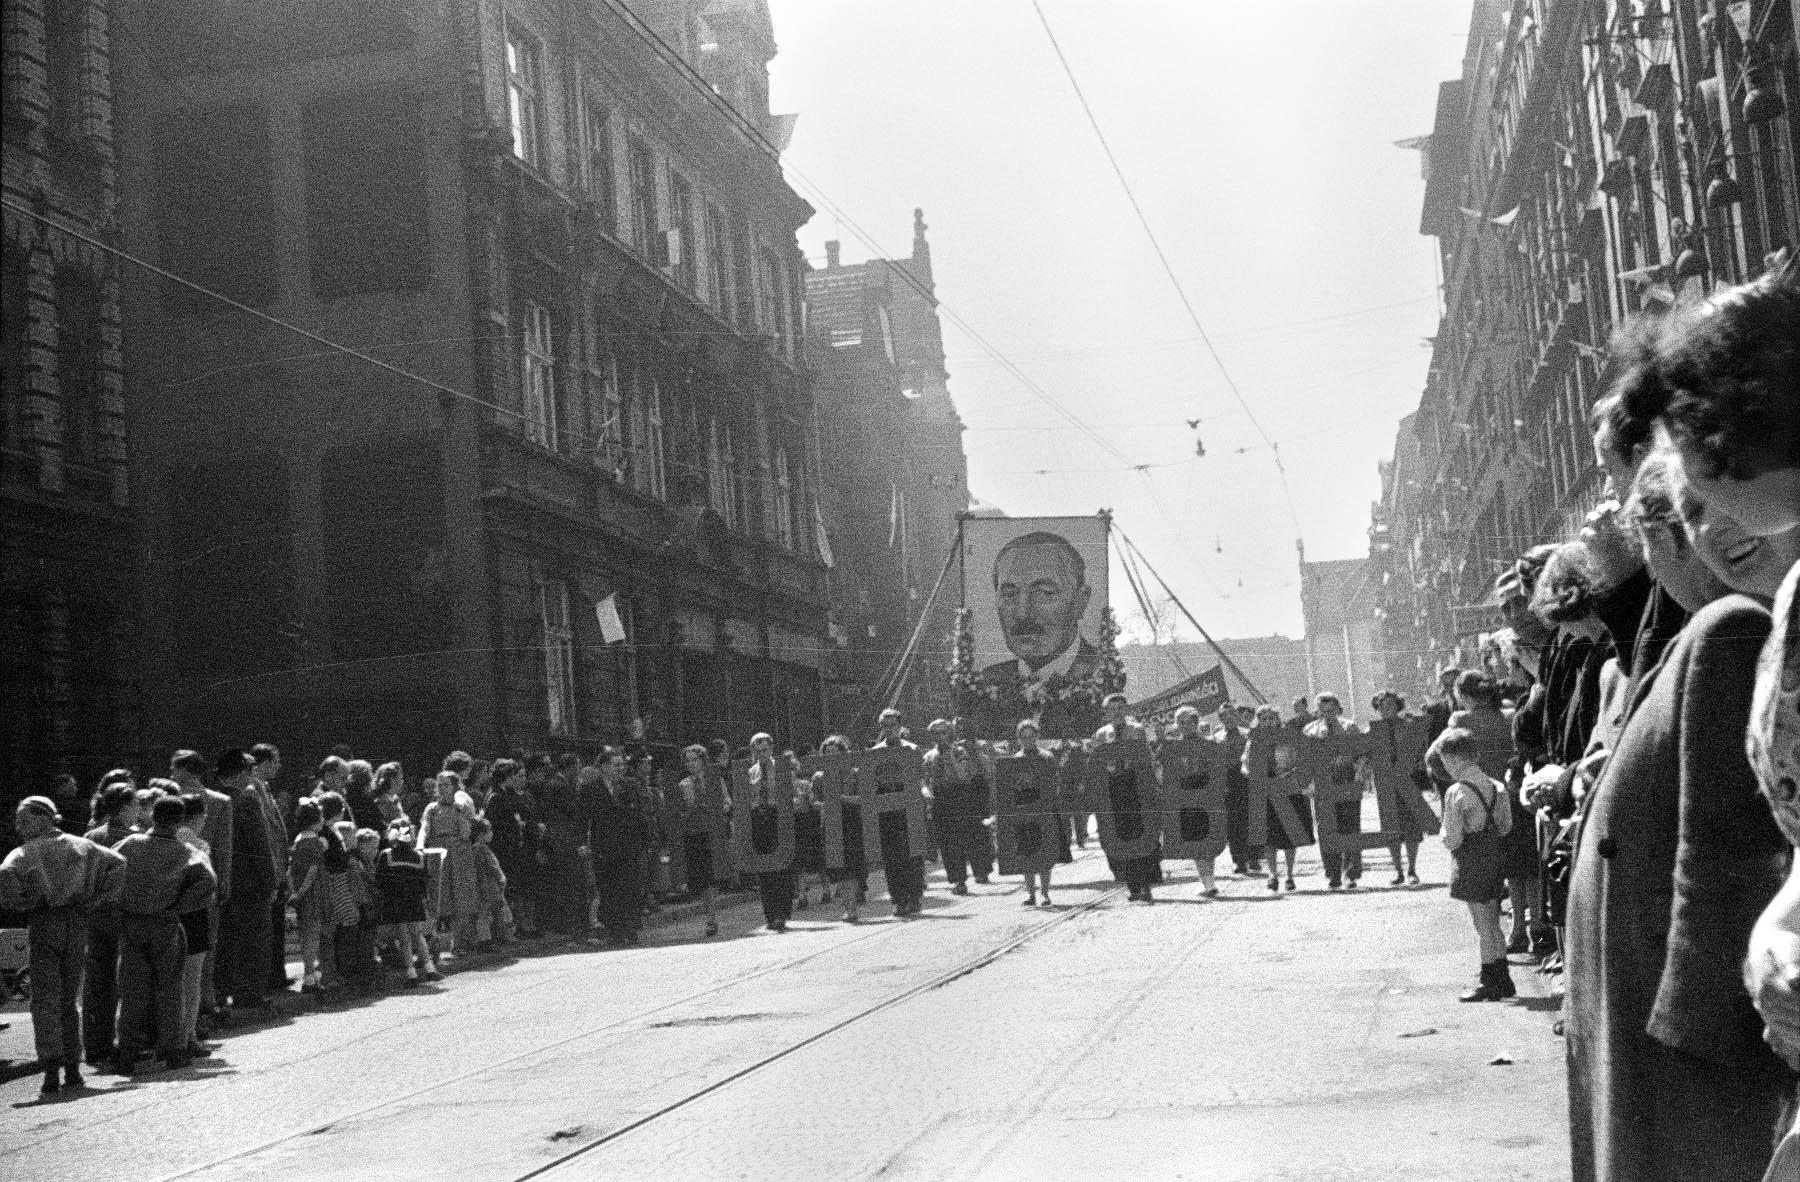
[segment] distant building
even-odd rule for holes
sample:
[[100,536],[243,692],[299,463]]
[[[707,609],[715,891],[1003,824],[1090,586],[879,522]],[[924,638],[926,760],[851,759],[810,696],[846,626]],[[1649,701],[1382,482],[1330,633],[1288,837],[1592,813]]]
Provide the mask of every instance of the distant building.
[[120,190],[115,165],[112,6],[104,1],[4,0],[1,178],[4,195],[0,352],[0,449],[0,829],[9,829],[16,800],[46,791],[60,774],[75,774],[84,795],[108,767],[135,760],[141,746],[138,617],[133,545],[141,489],[133,478],[127,423],[134,409],[123,370],[119,261],[95,243],[116,245]]
[[[137,272],[129,294],[146,534],[148,677],[157,686],[150,730],[159,746],[274,740],[305,761],[337,742],[427,769],[449,748],[592,752],[638,734],[660,747],[769,729],[786,746],[819,739],[827,583],[816,545],[812,400],[798,354],[802,263],[794,232],[812,213],[782,178],[766,87],[774,35],[761,0],[654,0],[569,6],[538,0],[297,4],[265,0],[123,0],[135,46],[116,89],[132,116],[120,166],[124,231],[131,250],[254,311]],[[257,317],[257,311],[364,352],[364,361]]]
[[[854,734],[868,731],[882,705],[894,699],[917,726],[951,710],[945,673],[961,584],[953,560],[958,517],[970,506],[961,422],[949,393],[924,216],[915,211],[913,247],[908,258],[845,265],[837,242],[828,242],[826,266],[807,273],[807,361],[813,373],[821,472],[821,521],[833,560],[829,581],[833,647],[827,668],[826,710],[831,729]],[[896,661],[918,636],[907,674],[900,677]]]
[[1791,4],[1708,5],[1617,0],[1475,0],[1461,76],[1440,86],[1433,131],[1421,141],[1425,187],[1420,229],[1438,242],[1444,305],[1420,406],[1404,424],[1372,534],[1383,589],[1384,649],[1413,653],[1414,675],[1427,681],[1442,664],[1473,664],[1494,619],[1484,606],[1496,575],[1532,544],[1570,537],[1604,494],[1585,419],[1607,383],[1608,337],[1628,316],[1693,300],[1762,272],[1771,253],[1800,245],[1800,61]]
[[1380,602],[1375,564],[1366,558],[1305,563],[1302,567],[1302,602],[1306,632],[1304,640],[1310,678],[1316,692],[1336,692],[1349,713],[1367,715],[1369,698],[1379,689],[1387,688],[1387,674],[1382,657],[1376,612]]

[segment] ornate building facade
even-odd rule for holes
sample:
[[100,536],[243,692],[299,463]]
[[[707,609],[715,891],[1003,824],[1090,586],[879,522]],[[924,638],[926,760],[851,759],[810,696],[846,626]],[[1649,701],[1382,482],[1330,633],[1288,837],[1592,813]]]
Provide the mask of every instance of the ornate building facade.
[[111,6],[101,0],[6,0],[3,11],[3,210],[3,319],[0,391],[4,435],[0,460],[0,688],[0,823],[9,825],[15,800],[47,789],[64,773],[90,786],[107,766],[136,755],[140,740],[132,541],[136,498],[127,439],[127,387],[121,350],[119,262],[106,248],[115,244],[119,189],[115,167]]
[[632,737],[661,747],[770,729],[786,745],[819,738],[827,584],[816,546],[812,398],[800,357],[801,260],[794,233],[812,212],[782,179],[766,88],[774,41],[766,5],[755,0],[669,0],[565,6],[529,0],[280,3],[129,4],[138,39],[127,90],[135,117],[121,159],[136,193],[123,221],[130,247],[182,281],[140,271],[130,297],[133,371],[148,391],[139,423],[150,672],[161,687],[148,731],[159,745],[274,739],[312,756],[337,741],[428,767],[449,747],[588,752]]
[[1420,231],[1437,239],[1442,275],[1442,312],[1420,408],[1401,427],[1370,533],[1383,598],[1384,649],[1404,656],[1423,685],[1439,665],[1472,663],[1494,618],[1482,608],[1497,573],[1530,544],[1570,537],[1603,493],[1585,422],[1607,379],[1607,340],[1624,319],[1701,298],[1715,287],[1759,275],[1771,254],[1799,245],[1800,72],[1792,0],[1476,0],[1460,78],[1440,86],[1435,126],[1422,143],[1426,184]]
[[[911,255],[844,265],[837,242],[828,243],[826,266],[806,275],[809,361],[814,373],[821,472],[821,523],[834,560],[830,581],[833,645],[827,679],[827,714],[832,729],[854,734],[868,731],[879,708],[891,699],[906,711],[914,727],[951,711],[946,676],[956,609],[960,604],[960,571],[955,564],[959,517],[970,507],[961,420],[950,397],[925,218],[916,210]],[[899,661],[917,635],[909,661]]]

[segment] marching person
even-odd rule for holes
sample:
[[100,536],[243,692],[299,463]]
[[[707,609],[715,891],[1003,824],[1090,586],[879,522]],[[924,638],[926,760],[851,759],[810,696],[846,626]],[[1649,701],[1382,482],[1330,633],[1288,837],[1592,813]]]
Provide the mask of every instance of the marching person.
[[112,850],[87,839],[62,833],[57,805],[46,796],[28,796],[16,808],[13,828],[23,843],[0,861],[0,907],[26,913],[31,975],[31,1005],[36,1053],[44,1074],[41,1090],[45,1094],[82,1086],[80,1067],[83,1043],[79,1010],[86,957],[88,913],[117,899],[125,860]]
[[[1373,698],[1371,705],[1378,715],[1366,733],[1366,752],[1369,768],[1379,799],[1385,786],[1393,792],[1410,791],[1419,785],[1430,722],[1422,716],[1405,714],[1405,699],[1392,690],[1384,690]],[[1418,885],[1417,856],[1424,832],[1410,810],[1398,807],[1396,819],[1399,841],[1388,847],[1394,869],[1393,886]]]
[[[1314,843],[1311,812],[1299,771],[1298,751],[1291,731],[1283,724],[1278,707],[1265,704],[1255,708],[1255,722],[1246,742],[1242,766],[1247,777],[1268,784],[1261,799],[1265,818],[1265,852],[1268,864],[1267,890],[1274,893],[1283,888],[1277,851],[1284,856],[1286,869],[1285,890],[1296,891],[1294,872],[1297,848]],[[1288,809],[1279,809],[1275,802],[1279,796],[1286,796]],[[1292,828],[1287,823],[1285,817],[1292,817]],[[1252,808],[1258,798],[1253,791]]]
[[1218,712],[1226,748],[1226,777],[1225,800],[1227,823],[1227,842],[1235,874],[1241,877],[1261,876],[1261,851],[1251,843],[1249,833],[1249,784],[1241,763],[1254,717],[1253,711],[1227,703]]
[[706,918],[705,933],[709,938],[719,934],[714,844],[718,830],[717,819],[724,811],[720,782],[714,774],[705,745],[693,744],[683,749],[683,761],[686,774],[678,785],[682,808],[681,839],[687,891],[702,901]]
[[[1322,776],[1335,787],[1344,788],[1356,782],[1355,760],[1363,754],[1362,734],[1342,721],[1342,703],[1335,693],[1323,692],[1316,697],[1317,717],[1301,730],[1309,756],[1306,762],[1312,773],[1316,792]],[[1362,872],[1362,856],[1359,848],[1344,852],[1326,851],[1322,840],[1320,858],[1329,889],[1356,889]],[[1339,834],[1360,832],[1361,822],[1361,793],[1359,788],[1352,798],[1334,800],[1332,816],[1318,815],[1317,825],[1322,832],[1329,823]]]
[[[1185,740],[1195,742],[1213,742],[1200,731],[1201,714],[1197,708],[1190,704],[1181,706],[1176,712],[1176,741]],[[1195,858],[1195,866],[1204,897],[1214,897],[1220,894],[1216,885],[1215,859]],[[1210,823],[1209,815],[1203,812],[1199,816]],[[1213,836],[1206,832],[1202,838]]]
[[[854,793],[846,793],[840,800],[843,846],[843,868],[827,871],[833,884],[834,898],[843,909],[842,920],[852,924],[859,922],[861,905],[866,901],[868,869],[864,844],[860,803]],[[821,743],[820,754],[848,754],[852,747],[847,736],[833,734]],[[820,791],[819,782],[826,773],[815,773],[815,797]]]
[[990,797],[991,776],[986,755],[960,738],[956,721],[939,717],[928,728],[936,745],[923,756],[927,794],[931,801],[932,818],[945,872],[953,894],[968,895],[967,878],[972,872],[978,884],[988,884],[992,870],[992,845],[984,821],[992,813]]
[[[750,741],[751,762],[747,774],[753,797],[749,816],[742,821],[749,826],[751,847],[761,856],[774,852],[779,843],[779,806],[776,801],[777,793],[793,794],[787,771],[775,757],[773,736],[758,732]],[[766,926],[772,932],[784,932],[791,917],[794,899],[794,870],[791,863],[782,869],[757,873],[759,895]]]
[[[895,915],[904,918],[917,915],[921,911],[924,888],[923,851],[910,851],[906,814],[900,810],[880,814],[878,830],[885,875]],[[916,745],[904,737],[901,712],[891,707],[883,710],[878,717],[879,737],[870,749],[891,748],[917,750]],[[881,793],[915,790],[911,784],[890,788],[865,784],[861,790]]]
[[[1146,796],[1154,792],[1154,785],[1145,786],[1138,782],[1138,767],[1122,762],[1107,778],[1107,804],[1113,816],[1114,831],[1121,841],[1135,841],[1156,829],[1157,821],[1154,812],[1146,813]],[[1141,724],[1127,715],[1128,701],[1123,693],[1110,693],[1102,700],[1101,707],[1105,722],[1094,735],[1095,758],[1103,758],[1106,748],[1115,744],[1148,743],[1147,733]],[[1152,885],[1160,879],[1160,858],[1157,852],[1115,861],[1108,855],[1116,875],[1128,886],[1129,900],[1153,903]]]
[[[1057,782],[1055,757],[1042,749],[1038,724],[1033,718],[1019,720],[1015,728],[1017,751],[1007,758],[1034,762],[1043,765],[1043,782],[1052,786]],[[1023,793],[1016,798],[1018,804],[1032,806],[1043,815],[1043,824],[1048,831],[1057,834],[1057,840],[1066,846],[1066,830],[1062,816],[1055,809],[1056,802],[1053,796],[1035,795],[1028,798]],[[1027,893],[1026,906],[1038,906],[1040,892],[1043,907],[1051,906],[1051,868],[1047,866],[1040,872],[1025,871],[1024,877]]]
[[[204,912],[218,881],[204,855],[183,842],[178,833],[187,813],[180,795],[164,795],[153,804],[151,831],[124,839],[116,849],[125,862],[117,897],[120,927],[118,1055],[111,1068],[115,1074],[128,1074],[154,1035],[164,1065],[172,1069],[185,1066],[192,1057],[184,1028],[183,983],[186,950],[182,915]],[[159,779],[153,786],[174,784]]]

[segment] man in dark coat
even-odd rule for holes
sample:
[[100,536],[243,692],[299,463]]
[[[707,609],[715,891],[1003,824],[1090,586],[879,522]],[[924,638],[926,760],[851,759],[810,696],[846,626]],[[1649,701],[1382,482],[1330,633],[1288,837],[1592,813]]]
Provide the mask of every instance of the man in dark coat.
[[269,838],[270,830],[261,799],[254,787],[256,760],[243,750],[230,749],[217,756],[215,775],[220,791],[229,800],[232,832],[230,847],[232,892],[219,911],[216,978],[221,1003],[228,997],[236,1008],[257,1009],[267,1005],[271,908],[277,886]]
[[[922,850],[913,850],[909,841],[907,816],[903,811],[882,812],[877,819],[884,874],[895,915],[903,918],[920,914],[925,886]],[[890,707],[882,711],[878,719],[880,736],[870,749],[891,748],[916,750],[916,745],[903,737],[902,717],[899,711]],[[863,791],[877,793],[918,790],[918,786],[907,784],[892,786],[865,785]]]
[[598,919],[614,944],[638,944],[643,917],[650,832],[635,789],[626,774],[626,758],[618,748],[607,748],[599,758],[600,782],[585,798],[585,849],[593,867]]
[[1738,972],[1751,928],[1782,882],[1787,847],[1761,798],[1743,744],[1757,655],[1771,625],[1765,609],[1735,594],[1703,607],[1668,650],[1659,668],[1641,682],[1629,720],[1586,806],[1569,898],[1567,1040],[1572,1164],[1574,1182],[1758,1182],[1767,1164],[1776,1116],[1793,1079],[1760,1038],[1762,1026]]

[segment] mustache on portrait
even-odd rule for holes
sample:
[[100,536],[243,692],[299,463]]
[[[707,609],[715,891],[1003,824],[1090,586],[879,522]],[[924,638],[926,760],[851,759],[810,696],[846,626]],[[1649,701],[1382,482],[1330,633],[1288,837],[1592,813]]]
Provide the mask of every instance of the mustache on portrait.
[[1039,636],[1044,634],[1046,630],[1042,624],[1030,619],[1021,619],[1016,621],[1006,630],[1010,636],[1020,637]]

